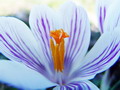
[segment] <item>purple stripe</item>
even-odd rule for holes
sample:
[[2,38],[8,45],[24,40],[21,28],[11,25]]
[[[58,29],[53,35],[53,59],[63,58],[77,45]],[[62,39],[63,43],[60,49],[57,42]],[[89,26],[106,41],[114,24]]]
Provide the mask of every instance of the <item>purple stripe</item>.
[[43,42],[44,45],[42,46],[42,50],[44,54],[44,56],[48,59],[46,60],[51,60],[48,54],[47,47],[46,49],[47,46],[45,42],[45,39],[42,37],[44,37],[42,33],[38,23],[39,23],[37,19],[36,22],[37,20],[36,24],[38,28],[39,32],[41,36],[41,38]]
[[[68,42],[68,44],[66,46],[67,48],[66,49],[65,60],[68,60],[66,59],[69,55],[70,51],[71,48],[70,48],[72,44],[69,44],[72,43],[73,38],[72,40],[73,37],[70,37],[74,35],[71,34],[73,34],[73,30],[70,31],[70,35]],[[71,27],[71,29],[72,29],[72,28]]]
[[[67,59],[67,54],[69,47],[69,43],[71,39],[70,38],[72,37],[69,37],[69,38],[68,42],[66,46],[67,46],[66,49],[65,60],[67,60],[66,57]],[[70,30],[70,36],[72,35],[72,30],[73,24],[73,20],[71,20],[71,24],[70,27],[71,25]]]
[[[66,47],[65,60],[65,62],[67,62],[68,54],[69,46],[69,42],[72,40],[70,39],[72,38],[70,37],[67,44]],[[71,28],[72,30],[73,24],[73,20],[71,20]],[[72,31],[71,29],[70,31],[70,36],[71,36],[72,32]]]
[[49,33],[50,31],[50,25],[48,19],[46,17],[46,21],[48,26]]
[[69,37],[72,37],[70,38],[71,40],[70,44],[69,42],[70,50],[69,52],[67,52],[69,56],[71,55],[72,51],[73,47],[74,49],[75,37],[77,33],[77,25],[78,19],[77,14],[77,10],[76,8],[75,15],[75,21],[74,26],[73,35]]
[[89,88],[91,87],[87,85],[89,84],[83,83],[87,86],[88,90],[92,90]]
[[[112,57],[110,57],[110,59],[108,61],[101,65],[102,66],[106,64],[112,60],[117,54],[119,51],[118,49]],[[103,60],[108,58],[108,56],[103,59]]]
[[[47,43],[46,43],[49,48],[49,38],[47,32],[47,31],[44,20],[42,19],[44,18],[41,18],[41,22],[44,30],[43,29],[44,33],[45,37],[46,37]],[[49,30],[49,32],[50,32],[50,31]]]

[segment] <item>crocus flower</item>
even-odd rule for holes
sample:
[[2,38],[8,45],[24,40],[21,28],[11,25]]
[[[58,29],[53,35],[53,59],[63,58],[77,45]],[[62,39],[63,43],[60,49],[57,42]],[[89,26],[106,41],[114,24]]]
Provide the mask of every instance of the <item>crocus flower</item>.
[[0,81],[22,89],[39,89],[57,86],[53,89],[64,90],[68,89],[83,90],[98,90],[97,86],[96,86],[91,82],[89,80],[95,77],[96,74],[104,71],[113,65],[117,60],[120,54],[119,52],[120,48],[120,28],[118,27],[115,28],[114,32],[110,31],[106,33],[103,33],[92,49],[87,53],[88,48],[90,40],[90,24],[86,13],[84,9],[79,6],[77,6],[72,2],[67,2],[62,5],[59,11],[55,11],[47,6],[43,5],[34,7],[31,12],[29,21],[31,30],[21,21],[17,19],[10,17],[0,17],[0,51],[11,60],[0,60]]

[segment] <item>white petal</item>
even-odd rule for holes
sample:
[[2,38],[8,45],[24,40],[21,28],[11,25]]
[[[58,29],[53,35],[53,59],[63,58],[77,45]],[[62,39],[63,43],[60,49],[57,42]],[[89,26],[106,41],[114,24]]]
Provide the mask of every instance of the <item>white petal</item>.
[[[111,67],[118,59],[120,55],[120,51],[119,53],[120,49],[120,27],[119,27],[113,32],[103,33],[102,35],[92,49],[91,49],[83,60],[83,63],[82,61],[80,66],[78,66],[78,68],[73,74],[72,76],[71,74],[71,78],[76,77],[78,77],[80,79],[89,79],[93,78],[96,74],[104,71]],[[77,62],[76,65],[77,67]]]
[[[75,63],[81,62],[80,61],[85,55],[88,49],[89,44],[90,40],[90,23],[89,23],[87,15],[85,11],[82,7],[74,5],[76,4],[74,3],[69,1],[67,2],[61,6],[61,9],[60,9],[63,16],[64,24],[63,23],[66,32],[71,36],[68,38],[66,38],[66,47],[65,62],[65,70],[66,68],[65,72],[68,73],[69,69],[70,71],[74,64]],[[77,59],[78,58],[80,59]]]
[[104,30],[106,31],[110,31],[113,30],[111,31],[116,30],[113,28],[117,28],[115,27],[120,26],[120,9],[119,11],[120,7],[119,5],[120,1],[120,0],[114,0],[116,1],[112,2],[112,4],[109,8],[107,12],[107,13],[104,24]]
[[13,61],[4,60],[0,60],[0,73],[1,71],[0,76],[0,82],[2,82],[13,86],[18,88],[25,89],[39,89],[46,88],[57,85],[54,83],[53,83],[46,78],[44,76],[37,72],[31,69],[20,63]]
[[54,90],[98,90],[100,89],[91,82],[89,81],[82,81],[80,82],[74,82],[64,86],[58,86],[53,89]]
[[112,2],[116,0],[96,0],[97,6],[97,13],[98,19],[99,29],[102,34],[104,32],[103,25],[104,27],[104,22],[107,14],[108,8],[109,10],[110,5],[112,5]]
[[35,39],[32,33],[28,27],[21,21],[12,17],[0,17],[0,52],[1,52],[8,58],[12,60],[16,60],[17,61],[22,62],[32,68],[39,71],[39,72],[43,72],[44,70],[46,73],[45,66],[47,67],[47,63],[48,64],[46,60],[43,56],[44,56],[42,52],[41,53],[38,45],[38,44]]

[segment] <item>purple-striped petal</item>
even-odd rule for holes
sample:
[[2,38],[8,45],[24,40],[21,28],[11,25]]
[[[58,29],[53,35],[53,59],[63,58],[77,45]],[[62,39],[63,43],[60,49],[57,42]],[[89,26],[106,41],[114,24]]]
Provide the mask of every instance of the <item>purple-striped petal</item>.
[[120,4],[120,0],[114,0],[116,1],[112,2],[112,4],[109,8],[107,12],[106,18],[104,24],[104,30],[106,31],[110,31],[115,29],[113,28],[117,28],[115,27],[120,26],[120,12],[119,8],[120,10],[119,2]]
[[81,82],[76,82],[72,83],[62,86],[55,87],[53,90],[99,90],[97,86],[95,86],[92,82],[88,81],[83,81]]
[[1,60],[0,61],[0,82],[2,82],[8,84],[8,85],[16,87],[23,90],[23,89],[26,90],[34,90],[46,88],[54,86],[56,86],[56,84],[51,82],[50,80],[49,80],[39,73],[29,68],[22,64],[15,61]]
[[69,1],[67,2],[63,5],[61,7],[61,9],[60,9],[63,16],[64,24],[63,23],[66,32],[71,36],[68,38],[66,38],[66,47],[65,62],[65,71],[67,74],[70,69],[71,71],[72,66],[74,63],[75,62],[80,62],[81,58],[83,58],[87,51],[89,45],[90,39],[90,26],[87,15],[84,9],[79,6],[76,6],[73,2],[69,2]]
[[110,5],[112,5],[112,2],[115,0],[96,0],[97,4],[97,13],[98,19],[99,29],[102,34],[104,31],[105,31],[103,27],[104,27],[104,23],[107,13],[107,11]]
[[43,55],[39,48],[38,44],[35,39],[32,33],[28,27],[21,21],[17,19],[10,17],[0,17],[0,52],[4,54],[7,57],[12,60],[13,60],[24,63],[24,64],[33,69],[43,74],[46,74],[48,70],[47,69],[47,64],[49,63],[45,62],[46,60]]
[[50,8],[49,7],[44,5],[39,5],[41,6],[35,6],[31,11],[29,21],[31,29],[38,43],[40,48],[41,48],[41,53],[42,51],[43,55],[45,58],[50,64],[49,63],[50,68],[54,69],[53,68],[54,65],[53,64],[52,57],[50,49],[50,42],[49,42],[51,37],[50,36],[50,31],[52,30],[61,29],[62,27],[61,20],[63,19],[61,19],[59,14],[58,13],[54,11]]
[[102,72],[106,70],[114,64],[118,59],[120,55],[120,51],[119,53],[120,49],[120,29],[118,26],[114,32],[110,31],[112,32],[103,33],[99,40],[97,42],[94,46],[85,57],[81,63],[80,67],[76,62],[75,66],[78,66],[78,69],[74,72],[73,73],[71,76],[71,78],[76,78],[77,81],[77,78],[76,77],[80,78],[78,80],[84,79],[82,80],[84,80],[93,78],[96,74]]

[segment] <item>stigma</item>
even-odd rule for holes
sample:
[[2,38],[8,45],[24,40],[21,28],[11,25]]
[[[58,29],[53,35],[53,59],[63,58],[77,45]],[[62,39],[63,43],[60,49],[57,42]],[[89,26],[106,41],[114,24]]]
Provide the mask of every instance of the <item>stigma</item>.
[[65,33],[63,29],[59,29],[57,30],[50,31],[50,37],[51,35],[52,39],[50,39],[50,47],[52,55],[52,57],[54,65],[54,69],[58,72],[62,72],[64,69],[64,61],[65,47],[65,43],[64,38],[70,37],[69,36],[66,32]]

